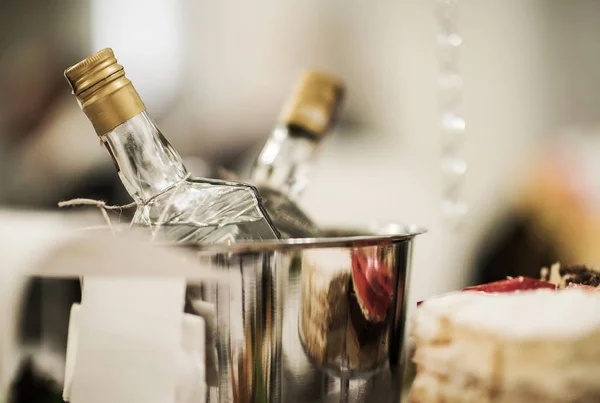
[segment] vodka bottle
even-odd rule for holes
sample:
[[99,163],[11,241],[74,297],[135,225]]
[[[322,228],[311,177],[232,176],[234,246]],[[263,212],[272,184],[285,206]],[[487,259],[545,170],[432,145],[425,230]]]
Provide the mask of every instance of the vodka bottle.
[[271,216],[276,227],[284,237],[313,237],[319,235],[319,229],[307,215],[295,204],[298,198],[309,183],[311,170],[318,147],[323,139],[335,125],[344,99],[345,87],[341,80],[326,73],[315,71],[307,71],[302,74],[296,87],[281,114],[279,121],[252,167],[249,180],[258,188],[263,198],[264,206]]
[[173,241],[192,243],[235,242],[246,240],[275,239],[279,235],[261,204],[261,198],[254,187],[240,183],[196,178],[191,177],[182,162],[181,158],[161,133],[146,110],[145,106],[129,79],[125,75],[124,68],[117,61],[111,49],[106,48],[64,71],[65,75],[83,111],[89,118],[102,143],[112,157],[123,184],[138,206],[132,224],[150,227],[154,233]]

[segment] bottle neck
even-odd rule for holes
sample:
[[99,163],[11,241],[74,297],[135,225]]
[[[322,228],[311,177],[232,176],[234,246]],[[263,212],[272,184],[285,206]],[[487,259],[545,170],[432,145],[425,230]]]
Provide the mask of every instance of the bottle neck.
[[315,155],[319,144],[319,140],[295,127],[282,125],[275,129],[260,153],[252,168],[250,176],[251,182],[257,186],[267,186],[283,193],[290,199],[297,199],[308,185]]
[[161,133],[146,111],[136,115],[107,133],[101,136],[102,141],[112,158],[116,166],[120,177],[126,189],[135,201],[139,203],[144,203],[185,179],[188,174],[181,158]]

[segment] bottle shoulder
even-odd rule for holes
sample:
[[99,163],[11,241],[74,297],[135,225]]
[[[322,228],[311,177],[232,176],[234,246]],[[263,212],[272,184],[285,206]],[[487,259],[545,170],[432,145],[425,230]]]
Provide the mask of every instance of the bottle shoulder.
[[256,186],[247,183],[228,180],[216,179],[205,178],[197,177],[190,177],[185,181],[190,184],[190,186],[198,189],[203,188],[213,187],[225,190],[226,189],[232,192],[238,191],[243,192],[249,192],[259,197],[259,192]]
[[223,222],[243,222],[256,221],[263,218],[256,190],[249,186],[235,185],[224,182],[194,178],[190,178],[163,192],[139,207],[139,219],[152,223],[186,224],[204,226],[222,225]]

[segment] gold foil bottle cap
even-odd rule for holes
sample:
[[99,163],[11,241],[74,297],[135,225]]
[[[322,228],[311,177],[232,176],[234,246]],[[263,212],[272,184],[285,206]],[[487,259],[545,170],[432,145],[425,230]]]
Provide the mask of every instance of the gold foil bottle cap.
[[131,82],[125,75],[124,67],[119,64],[111,48],[106,48],[88,57],[82,61],[65,70],[64,74],[81,107],[92,123],[98,135],[103,135],[140,113],[146,110],[144,105]]
[[281,121],[286,124],[299,126],[318,138],[326,135],[330,128],[336,123],[345,95],[345,86],[341,79],[326,73],[318,71],[305,71],[302,74],[294,92],[281,116]]

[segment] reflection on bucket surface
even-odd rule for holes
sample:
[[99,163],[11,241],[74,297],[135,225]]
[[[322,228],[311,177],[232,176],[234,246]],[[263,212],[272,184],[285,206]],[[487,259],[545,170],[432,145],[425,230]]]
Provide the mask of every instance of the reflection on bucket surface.
[[201,284],[201,300],[216,306],[216,335],[214,347],[218,356],[218,379],[210,385],[209,402],[281,402],[370,401],[377,395],[380,402],[399,402],[400,396],[406,300],[405,286],[409,271],[412,240],[421,230],[377,231],[384,235],[342,236],[319,239],[299,239],[268,243],[237,244],[226,249],[222,246],[195,246],[202,266],[228,271],[229,281]]
[[385,353],[387,348],[388,324],[388,314],[394,296],[393,245],[359,247],[357,248],[338,248],[307,250],[303,254],[301,283],[300,336],[307,354],[318,364],[338,375],[346,375],[352,377],[364,375],[385,364]]

